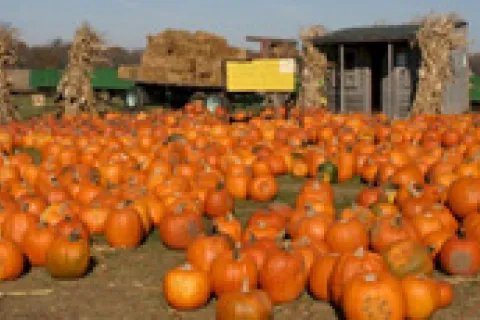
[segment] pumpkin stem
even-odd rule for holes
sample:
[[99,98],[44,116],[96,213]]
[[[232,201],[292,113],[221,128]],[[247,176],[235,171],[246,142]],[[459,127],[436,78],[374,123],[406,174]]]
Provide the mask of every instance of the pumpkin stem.
[[267,225],[264,221],[258,221],[257,225],[258,225],[259,228],[264,229],[268,226]]
[[184,210],[186,206],[186,204],[182,202],[183,203],[179,203],[176,207],[174,211],[174,214],[179,214],[183,213]]
[[242,246],[240,242],[235,242],[233,250],[232,249],[233,258],[235,261],[239,261],[241,257],[241,253],[240,251]]
[[224,189],[224,183],[223,179],[220,179],[217,184],[216,189],[218,191],[220,191]]
[[70,233],[69,238],[68,236],[70,242],[75,242],[79,241],[82,237],[79,229],[75,229]]
[[48,227],[48,223],[45,219],[41,217],[39,221],[39,228],[46,228]]
[[248,276],[247,276],[243,279],[242,283],[241,290],[242,293],[249,293],[250,291],[250,281]]
[[354,251],[353,255],[356,257],[363,257],[365,254],[365,249],[362,247],[360,247]]
[[458,233],[458,238],[464,240],[466,237],[466,229],[465,231],[464,227],[460,227],[462,228],[459,228]]
[[403,221],[403,219],[401,215],[399,214],[395,216],[391,221],[391,226],[394,227],[400,227],[402,225]]
[[364,275],[364,280],[367,282],[373,282],[377,281],[378,278],[376,274],[372,273],[371,273]]
[[235,218],[232,212],[228,212],[225,217],[226,222],[230,222],[234,221]]
[[291,240],[286,240],[284,241],[282,246],[283,246],[284,251],[289,252],[290,252],[292,248],[292,244]]
[[184,271],[189,271],[193,270],[193,266],[189,263],[188,262],[184,264],[179,268]]
[[29,203],[26,201],[24,201],[21,206],[21,212],[26,213],[24,212],[28,212],[29,207]]

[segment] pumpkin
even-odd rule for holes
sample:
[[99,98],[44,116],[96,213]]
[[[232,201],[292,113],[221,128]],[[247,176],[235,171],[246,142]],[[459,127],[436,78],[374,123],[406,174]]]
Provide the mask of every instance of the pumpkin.
[[50,246],[47,251],[45,267],[51,276],[58,279],[73,279],[82,277],[86,272],[89,266],[90,260],[90,248],[86,239],[82,239],[79,233],[74,231],[69,236],[60,236],[55,239]]
[[243,247],[241,249],[242,255],[250,257],[255,261],[258,272],[262,269],[265,262],[267,256],[279,250],[278,242],[270,239],[257,239],[253,235],[248,241],[243,243]]
[[416,276],[409,276],[402,279],[402,287],[405,299],[406,316],[411,319],[428,319],[437,310],[439,296],[437,290],[437,284],[431,279],[429,279],[422,275],[418,275]]
[[299,297],[304,290],[307,282],[307,276],[303,258],[300,254],[291,251],[288,244],[284,246],[284,250],[274,252],[267,256],[266,260],[260,272],[260,277],[259,277],[261,286],[268,295],[274,304],[278,304],[292,301]]
[[191,209],[185,208],[185,204],[181,203],[177,207],[174,212],[165,215],[165,216],[161,221],[159,227],[159,233],[161,241],[170,248],[175,249],[187,249],[188,245],[204,230],[204,224],[201,216]]
[[451,284],[445,281],[440,280],[436,280],[438,298],[437,302],[438,308],[443,308],[447,307],[452,304],[453,298],[453,289]]
[[224,188],[223,183],[219,183],[216,189],[208,191],[205,201],[205,212],[208,217],[213,218],[223,216],[232,211],[234,206],[234,201],[232,197],[226,189]]
[[477,211],[480,204],[480,178],[462,177],[453,182],[448,190],[448,204],[453,213],[458,217],[464,217],[471,213],[473,213]]
[[461,230],[458,236],[454,236],[444,243],[439,255],[442,268],[444,270],[450,274],[455,275],[476,275],[480,270],[480,241],[466,239],[463,230]]
[[332,223],[332,221],[330,217],[309,210],[301,217],[296,221],[292,218],[290,222],[289,233],[294,240],[299,238],[306,237],[315,242],[321,242],[325,240],[325,235]]
[[309,287],[310,291],[315,298],[328,302],[331,298],[330,288],[331,284],[331,279],[334,268],[340,256],[338,253],[332,253],[317,258],[312,267],[310,272],[309,283]]
[[250,185],[250,177],[245,173],[241,173],[239,174],[230,174],[226,176],[225,186],[228,191],[235,199],[239,199],[244,200],[247,198],[249,185]]
[[50,246],[56,237],[56,230],[52,227],[48,226],[45,222],[40,221],[39,224],[28,229],[23,239],[22,247],[25,254],[32,266],[44,266],[46,262],[46,258],[47,252]]
[[424,184],[424,175],[417,166],[409,164],[402,167],[398,169],[392,177],[391,181],[394,185],[401,186],[407,186],[413,184]]
[[6,215],[1,226],[0,233],[4,239],[10,240],[14,242],[21,247],[25,234],[29,228],[33,227],[37,224],[39,220],[38,216],[25,212],[21,211],[19,212],[13,213]]
[[209,272],[212,263],[218,256],[224,252],[228,251],[230,247],[229,243],[226,237],[219,235],[205,236],[207,235],[201,235],[194,239],[189,245],[187,249],[186,258],[188,262],[197,268]]
[[14,242],[10,240],[0,238],[0,281],[9,280],[13,280],[17,279],[21,275],[24,270],[24,258],[21,250],[18,245]]
[[174,269],[168,271],[165,275],[164,279],[163,292],[168,303],[174,308],[182,310],[190,310],[200,308],[208,302],[210,295],[210,279],[208,273],[187,263]]
[[268,227],[272,227],[279,230],[285,228],[286,224],[286,220],[282,215],[275,214],[271,211],[267,209],[261,209],[254,211],[250,217],[247,222],[247,227],[257,225],[260,221]]
[[332,252],[336,252],[341,254],[348,253],[352,253],[360,247],[366,249],[369,244],[369,240],[366,228],[358,219],[354,218],[349,220],[341,220],[334,223],[329,227],[325,234],[325,241]]
[[216,307],[216,320],[236,320],[245,319],[268,320],[273,318],[273,306],[267,294],[261,290],[250,290],[249,279],[245,278],[242,284],[242,288],[241,292],[233,292],[222,295],[218,300]]
[[67,215],[66,215],[63,221],[59,222],[55,227],[57,235],[62,236],[67,236],[73,232],[75,230],[80,233],[81,237],[86,240],[88,241],[90,237],[90,234],[88,229],[85,225],[80,219],[76,218],[72,218],[71,216]]
[[386,264],[392,274],[400,278],[403,278],[410,275],[425,274],[430,275],[433,271],[433,262],[430,254],[427,248],[413,240],[401,240],[394,243],[384,252],[383,256]]
[[348,253],[340,256],[332,271],[331,280],[331,299],[336,305],[340,305],[342,301],[345,288],[345,284],[349,282],[354,276],[367,272],[378,272],[382,273],[387,271],[387,268],[381,256],[375,253],[366,250],[361,247],[352,253]]
[[131,207],[129,207],[127,203],[120,203],[115,210],[112,210],[109,214],[105,223],[105,229],[104,234],[107,241],[112,248],[131,248],[139,246],[142,240],[143,232],[143,228],[141,219],[137,211]]
[[234,241],[239,243],[242,239],[242,227],[240,221],[236,219],[233,213],[229,212],[223,217],[218,217],[213,220],[213,225],[215,230],[218,234],[222,234],[230,237]]
[[404,305],[403,294],[401,283],[396,279],[387,273],[371,273],[356,274],[345,286],[345,293],[343,297],[343,308],[346,319],[364,320],[371,319],[380,319],[399,320],[404,319],[406,312]]
[[278,202],[274,202],[268,205],[268,210],[275,214],[282,216],[285,220],[285,222],[288,222],[294,210],[293,209],[290,205],[284,203]]
[[234,249],[221,254],[212,262],[210,271],[212,291],[219,297],[227,293],[234,292],[241,292],[242,286],[242,281],[248,276],[250,289],[256,288],[258,276],[257,266],[253,258],[245,255],[241,252],[239,244],[236,244]]
[[251,181],[249,187],[248,193],[251,199],[255,201],[264,202],[272,200],[278,192],[278,187],[276,181],[274,177],[269,175],[264,176],[254,177]]
[[84,207],[79,214],[79,218],[84,224],[88,230],[90,234],[100,234],[104,233],[106,221],[112,210],[108,205],[99,202],[95,202],[86,207]]
[[372,248],[379,253],[383,253],[394,243],[401,240],[409,240],[407,239],[417,240],[419,237],[414,227],[410,221],[400,215],[393,216],[386,216],[376,221],[372,227],[370,234],[370,240]]

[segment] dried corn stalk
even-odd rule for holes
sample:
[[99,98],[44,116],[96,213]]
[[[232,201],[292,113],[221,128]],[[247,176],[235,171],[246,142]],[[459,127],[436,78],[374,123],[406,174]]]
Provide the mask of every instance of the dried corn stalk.
[[306,107],[317,106],[326,104],[326,94],[324,85],[325,77],[327,70],[327,59],[325,54],[316,49],[311,41],[311,37],[321,36],[326,33],[326,29],[322,26],[315,26],[302,30],[300,36],[303,48],[300,55],[302,60],[301,81],[301,86],[298,99],[297,104]]
[[76,115],[81,112],[96,112],[93,89],[91,85],[91,79],[95,64],[103,60],[102,53],[104,51],[102,39],[99,36],[86,22],[76,32],[72,45],[69,52],[69,63],[58,85],[57,90],[65,102],[65,106],[64,113]]
[[451,51],[467,45],[466,34],[462,32],[458,32],[455,27],[458,17],[453,14],[448,15],[430,15],[423,19],[420,30],[417,32],[416,41],[421,51],[422,58],[418,76],[419,80],[415,101],[412,110],[412,114],[420,114],[424,113],[433,114],[437,114],[441,112],[441,107],[443,100],[443,93],[447,84],[452,77]]
[[6,26],[0,26],[0,123],[3,124],[7,123],[15,119],[19,119],[20,117],[13,104],[11,97],[11,90],[10,92],[11,85],[7,77],[7,68],[15,64],[17,59],[16,54],[16,30]]

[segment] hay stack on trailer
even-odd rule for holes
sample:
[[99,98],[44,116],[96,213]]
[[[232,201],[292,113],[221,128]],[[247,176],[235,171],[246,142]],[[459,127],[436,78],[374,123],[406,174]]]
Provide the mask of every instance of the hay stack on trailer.
[[222,61],[226,59],[245,59],[247,54],[246,50],[231,47],[224,38],[214,34],[201,31],[192,32],[168,29],[156,35],[147,37],[147,47],[142,58],[140,66],[123,66],[119,68],[119,78],[129,79],[147,83],[166,84],[192,86],[219,87],[223,85],[222,66]]
[[11,97],[11,84],[7,75],[7,69],[16,63],[17,56],[15,48],[17,43],[16,34],[16,30],[11,28],[8,26],[0,26],[0,123],[3,124],[19,118],[19,115],[14,106]]

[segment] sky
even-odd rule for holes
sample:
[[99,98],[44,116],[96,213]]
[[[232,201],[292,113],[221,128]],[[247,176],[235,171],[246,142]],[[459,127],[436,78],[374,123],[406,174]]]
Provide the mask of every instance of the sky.
[[469,34],[472,43],[470,51],[480,51],[480,0],[332,0],[328,1],[318,0],[102,0],[16,0],[0,0],[0,22],[6,22],[19,29],[21,39],[32,45],[49,43],[54,37],[69,40],[82,21],[87,21],[103,35],[109,45],[115,45],[131,48],[141,48],[146,46],[146,35],[158,33],[167,28],[193,30],[202,30],[217,33],[227,38],[231,44],[243,47],[255,48],[255,44],[246,44],[245,35],[257,35],[290,38],[298,38],[299,29],[311,25],[322,24],[331,30],[355,26],[370,25],[374,23],[403,23],[431,12],[438,13],[457,12],[470,23]]

